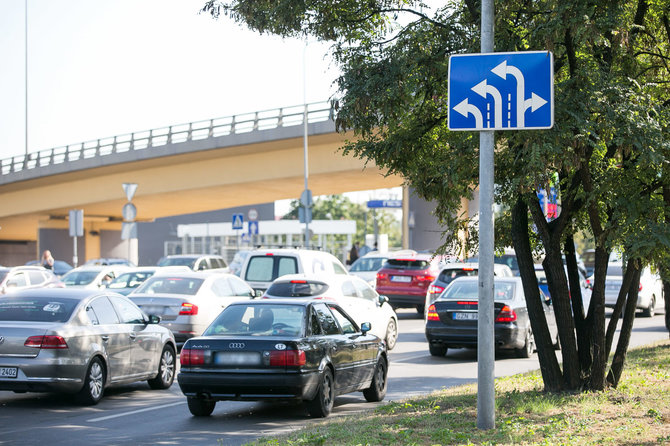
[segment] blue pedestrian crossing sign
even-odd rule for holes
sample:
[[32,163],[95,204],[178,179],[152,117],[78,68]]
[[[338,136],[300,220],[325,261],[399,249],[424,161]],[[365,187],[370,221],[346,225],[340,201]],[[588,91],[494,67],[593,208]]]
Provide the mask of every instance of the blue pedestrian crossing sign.
[[240,213],[235,213],[237,214],[233,214],[232,221],[232,229],[236,230],[240,230],[243,229],[244,216]]
[[554,123],[553,72],[553,53],[546,51],[532,52],[493,53],[454,55],[449,58],[448,125],[450,130],[468,130],[472,131],[495,130],[550,129]]

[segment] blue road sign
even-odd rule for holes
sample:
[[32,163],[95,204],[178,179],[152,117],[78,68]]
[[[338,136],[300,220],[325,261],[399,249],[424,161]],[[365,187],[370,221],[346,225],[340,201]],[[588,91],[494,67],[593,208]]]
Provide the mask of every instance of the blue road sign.
[[371,200],[367,201],[367,208],[402,208],[402,200]]
[[250,221],[248,224],[248,234],[251,235],[258,235],[259,233],[259,225],[258,221]]
[[232,215],[232,229],[236,230],[240,230],[243,229],[244,216],[240,213],[237,213]]
[[546,51],[539,52],[521,52],[454,55],[449,58],[449,99],[448,126],[450,130],[501,130],[546,129],[553,127],[554,117],[553,80],[553,53]]

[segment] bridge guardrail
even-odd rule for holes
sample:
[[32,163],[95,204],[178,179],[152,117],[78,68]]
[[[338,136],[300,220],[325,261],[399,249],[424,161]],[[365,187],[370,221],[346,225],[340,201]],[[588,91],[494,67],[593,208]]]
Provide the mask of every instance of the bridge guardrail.
[[308,123],[322,122],[333,119],[333,111],[329,101],[278,108],[193,122],[92,140],[14,156],[0,161],[0,171],[2,175],[84,159],[107,156],[137,150],[148,150],[166,145],[223,136],[304,124],[305,111]]

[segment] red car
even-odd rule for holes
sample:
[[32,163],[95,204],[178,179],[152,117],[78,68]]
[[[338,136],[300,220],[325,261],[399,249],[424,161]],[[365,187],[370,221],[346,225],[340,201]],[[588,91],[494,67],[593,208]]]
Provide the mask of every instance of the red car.
[[419,314],[423,316],[425,309],[425,297],[428,288],[440,273],[442,258],[431,254],[414,253],[410,254],[405,253],[395,256],[391,256],[377,273],[376,290],[379,294],[387,296],[393,308],[416,308]]

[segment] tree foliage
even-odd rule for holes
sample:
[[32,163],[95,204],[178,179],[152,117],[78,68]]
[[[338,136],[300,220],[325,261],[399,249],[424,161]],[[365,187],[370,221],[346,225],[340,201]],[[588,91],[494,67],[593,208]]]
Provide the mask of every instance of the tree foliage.
[[[579,0],[568,2],[556,0],[511,0],[495,2],[495,51],[550,50],[555,56],[555,127],[547,131],[496,132],[496,201],[504,207],[496,223],[496,244],[516,247],[546,390],[602,389],[618,383],[634,315],[640,269],[647,264],[656,265],[668,283],[670,267],[670,188],[668,131],[670,122],[670,0]],[[478,183],[478,135],[468,132],[450,132],[447,127],[448,62],[450,54],[479,52],[479,2],[475,0],[447,1],[434,9],[414,0],[237,0],[222,2],[211,0],[203,8],[214,16],[223,13],[259,32],[289,36],[307,36],[332,42],[332,56],[341,68],[338,98],[333,98],[338,128],[354,130],[357,139],[348,142],[343,151],[368,159],[405,178],[422,198],[437,201],[436,215],[445,228],[443,250],[457,249],[459,230],[474,226],[461,211],[461,199],[471,197]],[[559,328],[563,365],[559,363],[541,313],[532,254],[542,252]],[[590,308],[582,309],[574,250],[574,237],[578,232],[591,235],[596,252],[595,278]],[[604,305],[605,272],[611,250],[623,251],[628,265],[617,305],[608,325]],[[561,208],[558,218],[547,222],[535,195],[557,177]],[[607,365],[616,324],[623,317],[622,328],[613,362]],[[561,259],[567,258],[567,276]],[[473,236],[477,231],[460,231]]]

